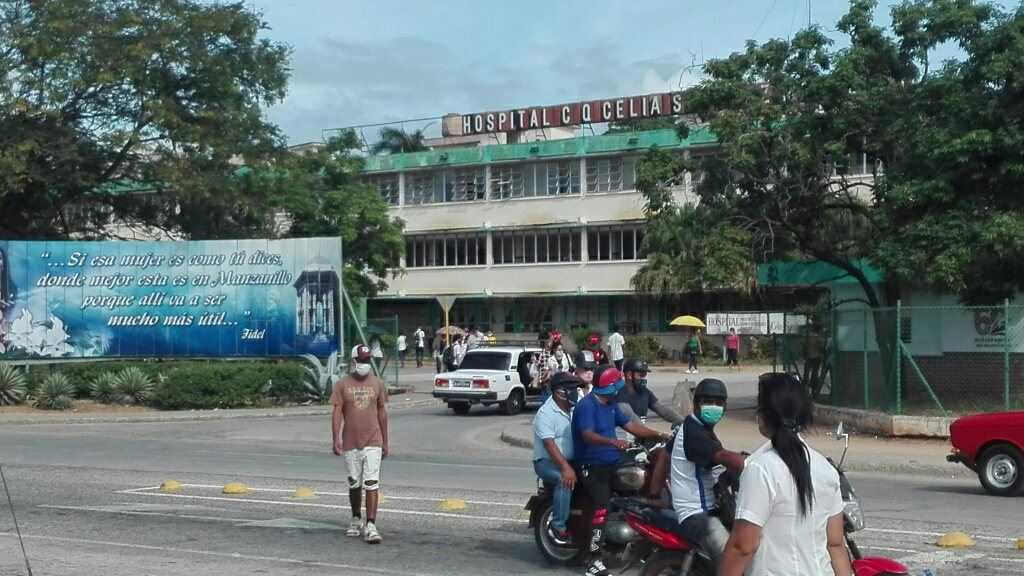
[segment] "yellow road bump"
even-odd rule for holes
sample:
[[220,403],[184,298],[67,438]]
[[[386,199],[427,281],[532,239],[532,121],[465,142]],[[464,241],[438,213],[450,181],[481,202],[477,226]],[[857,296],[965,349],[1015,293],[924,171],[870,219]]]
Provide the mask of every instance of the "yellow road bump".
[[315,499],[317,496],[314,490],[304,487],[299,487],[293,494],[293,498],[299,500]]
[[237,482],[232,482],[227,484],[223,487],[222,494],[229,495],[239,495],[248,493],[248,489],[244,484]]
[[453,511],[464,510],[468,507],[465,501],[459,498],[450,498],[442,501],[437,507],[437,511]]
[[527,518],[531,517],[532,513],[530,510],[523,510],[521,514],[522,514],[522,516]]
[[935,544],[936,546],[946,548],[967,548],[975,546],[974,540],[964,532],[955,531],[945,534],[938,539]]
[[378,490],[378,504],[382,504],[386,502],[387,500],[383,493]]
[[166,480],[160,485],[159,490],[163,492],[167,492],[179,490],[182,486],[180,482],[173,480]]
[[1021,538],[1017,540],[1016,544],[1018,549],[1020,550],[1024,550],[1024,538]]

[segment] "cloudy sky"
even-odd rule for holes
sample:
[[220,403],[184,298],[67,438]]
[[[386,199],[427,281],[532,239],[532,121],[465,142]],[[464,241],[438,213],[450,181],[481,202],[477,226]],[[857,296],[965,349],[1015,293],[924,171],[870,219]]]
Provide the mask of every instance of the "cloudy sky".
[[[270,118],[281,126],[292,144],[321,139],[323,129],[441,116],[450,112],[466,113],[667,91],[693,83],[692,64],[742,49],[745,40],[789,36],[808,22],[808,0],[645,0],[633,1],[587,0],[446,0],[255,0],[249,5],[262,12],[270,28],[265,35],[293,47],[291,90],[286,100],[268,111]],[[811,0],[811,21],[831,30],[848,5],[844,0]],[[884,16],[891,1],[882,0],[879,14]],[[412,128],[425,126],[427,121],[408,125]],[[427,130],[435,133],[439,126],[433,123]],[[370,127],[367,138],[378,130]]]

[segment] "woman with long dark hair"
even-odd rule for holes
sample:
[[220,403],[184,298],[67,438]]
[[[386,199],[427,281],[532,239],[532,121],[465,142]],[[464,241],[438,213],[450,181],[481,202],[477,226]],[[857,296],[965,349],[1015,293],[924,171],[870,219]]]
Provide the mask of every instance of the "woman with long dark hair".
[[806,445],[799,434],[812,423],[812,404],[807,389],[789,374],[765,374],[759,379],[757,408],[760,432],[770,440],[748,458],[741,479],[734,527],[724,553],[719,576],[742,576],[749,567],[748,576],[849,576],[853,573],[843,534],[843,503],[837,471],[823,456]]

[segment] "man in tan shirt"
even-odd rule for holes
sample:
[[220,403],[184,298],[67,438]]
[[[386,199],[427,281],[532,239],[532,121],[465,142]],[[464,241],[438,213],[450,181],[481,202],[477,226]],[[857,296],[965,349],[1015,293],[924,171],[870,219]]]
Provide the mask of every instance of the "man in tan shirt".
[[[375,544],[383,541],[375,525],[378,501],[380,463],[388,454],[387,415],[386,411],[387,391],[385,383],[371,372],[372,353],[369,347],[361,345],[356,347],[354,356],[355,366],[354,371],[337,382],[328,403],[334,406],[332,417],[333,454],[344,457],[347,471],[352,520],[345,534],[350,537],[358,537],[362,531],[366,542]],[[361,515],[362,491],[366,491],[366,522],[364,527]]]

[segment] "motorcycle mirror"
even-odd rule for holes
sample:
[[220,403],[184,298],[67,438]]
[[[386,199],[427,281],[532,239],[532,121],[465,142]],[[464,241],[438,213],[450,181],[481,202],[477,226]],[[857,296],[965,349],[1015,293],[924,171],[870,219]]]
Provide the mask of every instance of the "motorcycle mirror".
[[843,422],[840,422],[837,428],[836,433],[837,440],[842,440],[844,436],[846,436],[845,428]]

